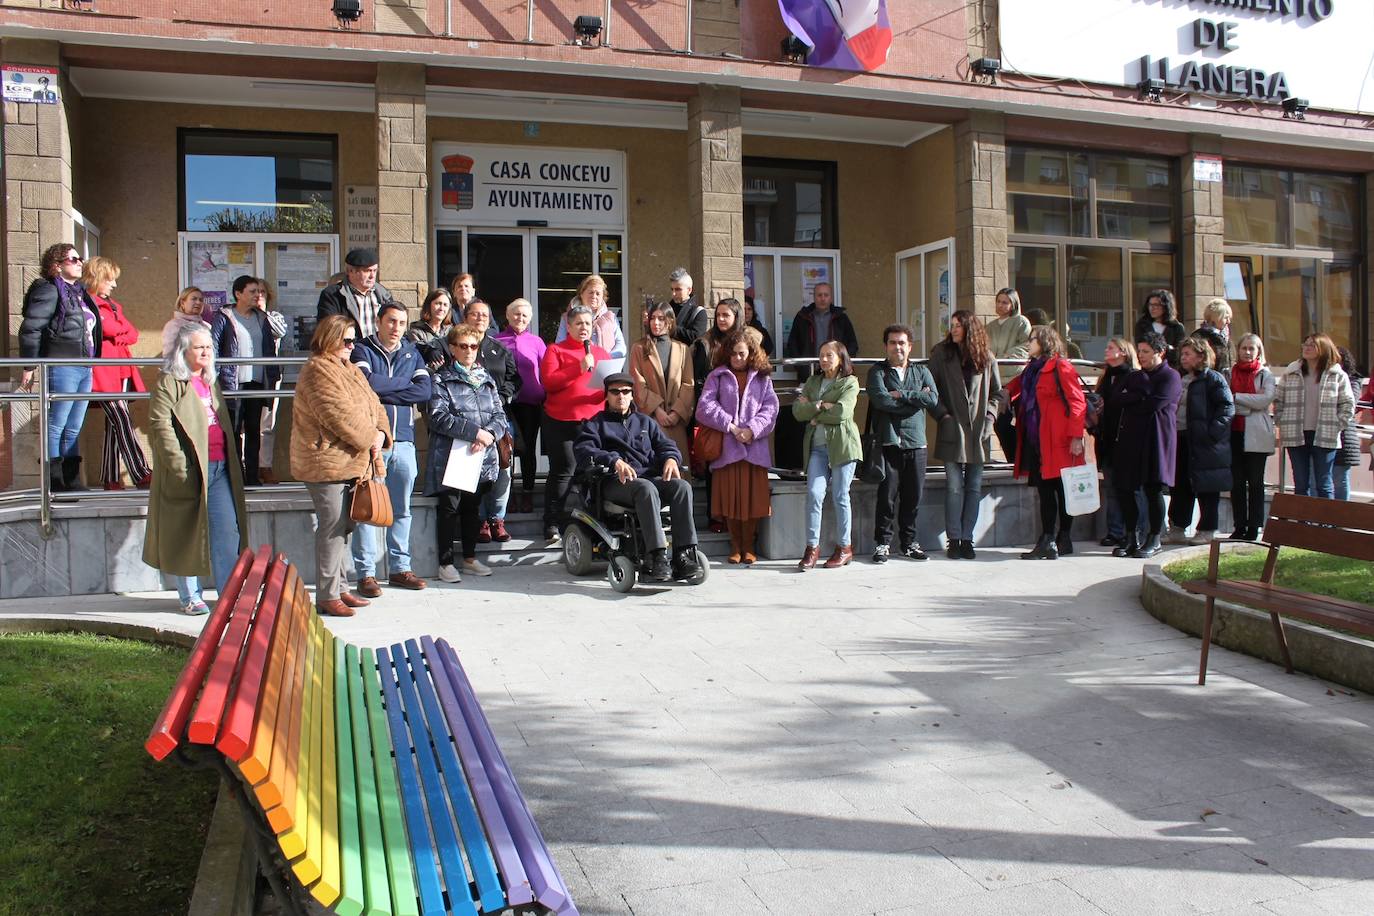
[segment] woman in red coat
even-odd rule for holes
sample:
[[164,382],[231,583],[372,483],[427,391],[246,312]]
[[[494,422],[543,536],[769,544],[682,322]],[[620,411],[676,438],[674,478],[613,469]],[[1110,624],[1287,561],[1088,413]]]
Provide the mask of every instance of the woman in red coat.
[[1059,554],[1072,554],[1071,518],[1065,510],[1064,493],[1060,476],[1062,469],[1084,464],[1084,432],[1086,402],[1077,372],[1066,357],[1062,340],[1051,326],[1037,326],[1032,329],[1029,341],[1029,362],[1025,370],[1006,387],[1014,401],[1017,442],[1015,477],[1028,477],[1029,483],[1038,489],[1042,531],[1036,546],[1021,559],[1057,559]]
[[[136,486],[146,488],[151,482],[151,469],[134,430],[126,400],[100,401],[106,420],[102,468],[102,480],[106,490],[124,490],[119,467],[120,456]],[[110,297],[121,271],[117,264],[108,258],[95,256],[84,263],[83,283],[99,309],[103,342],[100,352],[103,358],[130,358],[131,348],[139,339],[139,332],[125,317],[122,306]],[[97,364],[93,370],[92,391],[105,393],[142,392],[147,391],[136,366],[101,366]]]

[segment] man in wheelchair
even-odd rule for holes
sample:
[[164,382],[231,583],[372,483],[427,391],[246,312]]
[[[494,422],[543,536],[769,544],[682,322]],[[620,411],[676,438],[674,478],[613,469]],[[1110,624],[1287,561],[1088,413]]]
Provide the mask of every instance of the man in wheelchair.
[[[633,402],[633,380],[629,374],[615,373],[605,379],[606,408],[583,423],[573,448],[579,473],[596,464],[609,468],[615,479],[606,479],[602,486],[603,498],[634,507],[651,559],[649,578],[655,581],[691,579],[699,570],[695,550],[697,538],[692,511],[692,489],[680,474],[682,458],[678,448],[652,418],[637,411]],[[668,504],[674,550],[671,566],[667,554],[667,542],[659,516],[663,503]]]

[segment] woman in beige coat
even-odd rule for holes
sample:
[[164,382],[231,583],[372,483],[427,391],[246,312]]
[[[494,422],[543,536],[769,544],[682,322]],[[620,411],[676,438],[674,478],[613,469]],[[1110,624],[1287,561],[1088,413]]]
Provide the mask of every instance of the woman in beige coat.
[[630,350],[630,373],[634,381],[634,402],[639,411],[653,418],[678,447],[683,459],[681,467],[685,470],[689,463],[690,447],[688,424],[693,416],[695,387],[693,366],[687,344],[674,339],[675,319],[670,302],[660,302],[652,305],[646,319],[648,334]]
[[194,615],[209,613],[201,593],[200,578],[212,575],[221,596],[239,554],[246,548],[248,526],[241,470],[232,434],[233,424],[218,385],[214,363],[214,347],[207,327],[187,324],[175,334],[158,380],[150,396],[149,442],[154,458],[143,558],[148,565],[175,576],[182,613]]
[[317,515],[316,548],[316,605],[320,614],[346,617],[371,602],[347,590],[348,536],[354,526],[349,512],[353,485],[367,470],[371,460],[375,478],[385,476],[380,452],[391,444],[390,425],[380,402],[357,365],[350,362],[351,349],[356,345],[357,330],[349,316],[331,315],[319,321],[311,342],[311,356],[302,369],[295,390],[290,456],[293,476],[306,484]]

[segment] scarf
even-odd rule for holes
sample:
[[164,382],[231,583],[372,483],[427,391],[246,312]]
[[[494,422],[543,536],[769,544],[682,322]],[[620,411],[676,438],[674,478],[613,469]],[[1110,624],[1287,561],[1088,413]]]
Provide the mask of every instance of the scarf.
[[[1257,377],[1260,367],[1258,360],[1248,362],[1237,361],[1231,368],[1231,386],[1233,394],[1250,394],[1257,393]],[[1237,413],[1233,420],[1232,429],[1236,431],[1244,431],[1246,417]]]
[[454,375],[457,380],[475,389],[479,389],[483,385],[491,380],[490,376],[482,366],[478,365],[468,368],[455,361],[451,366]]
[[1023,443],[1039,452],[1039,428],[1040,416],[1036,394],[1038,376],[1047,363],[1046,357],[1039,357],[1029,361],[1021,377],[1020,395],[1021,417],[1024,427]]

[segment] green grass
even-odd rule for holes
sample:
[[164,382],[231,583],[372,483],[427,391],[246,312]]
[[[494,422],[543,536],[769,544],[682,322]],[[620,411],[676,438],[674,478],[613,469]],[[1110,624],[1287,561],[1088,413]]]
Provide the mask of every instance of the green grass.
[[213,807],[218,780],[208,771],[189,771],[170,762],[155,763],[141,747],[187,656],[183,649],[85,635],[27,634],[0,636],[0,914],[166,914],[186,912]]
[[[1365,604],[1374,604],[1374,565],[1365,562],[1297,549],[1282,548],[1278,559],[1275,578],[1275,584],[1307,592]],[[1224,551],[1219,562],[1219,578],[1257,580],[1261,577],[1267,550]],[[1208,558],[1203,556],[1166,565],[1162,570],[1174,582],[1206,578]]]

